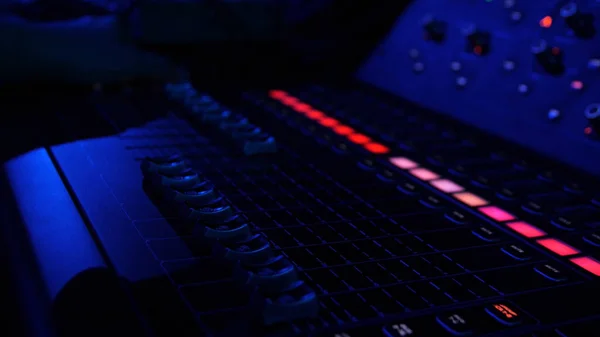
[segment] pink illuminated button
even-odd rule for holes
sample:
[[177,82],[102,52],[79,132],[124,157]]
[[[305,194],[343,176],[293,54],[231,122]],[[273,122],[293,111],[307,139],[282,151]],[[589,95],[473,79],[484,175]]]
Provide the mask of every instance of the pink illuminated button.
[[439,178],[439,175],[427,169],[423,168],[416,168],[409,171],[414,176],[422,180],[427,181],[437,179]]
[[545,236],[547,233],[540,229],[534,226],[522,221],[513,222],[507,223],[507,226],[514,231],[527,238],[535,238]]
[[389,160],[393,165],[401,169],[408,170],[408,169],[412,169],[418,167],[418,164],[411,160],[407,158],[403,157],[391,157]]
[[430,182],[434,187],[443,192],[448,193],[454,193],[463,191],[464,189],[463,187],[457,184],[450,180],[446,179],[439,179]]
[[570,261],[575,264],[596,276],[600,276],[600,262],[592,258],[588,257],[575,257],[577,258],[572,258]]
[[515,216],[495,206],[484,206],[486,207],[481,207],[480,206],[479,211],[495,221],[502,222],[513,220],[515,219]]
[[482,198],[472,193],[468,192],[460,192],[462,193],[457,193],[453,194],[454,198],[471,207],[476,207],[483,206],[488,204],[488,202]]
[[570,246],[563,242],[556,239],[550,238],[545,239],[541,239],[537,240],[537,243],[549,250],[560,256],[566,256],[578,254],[580,251],[575,248]]

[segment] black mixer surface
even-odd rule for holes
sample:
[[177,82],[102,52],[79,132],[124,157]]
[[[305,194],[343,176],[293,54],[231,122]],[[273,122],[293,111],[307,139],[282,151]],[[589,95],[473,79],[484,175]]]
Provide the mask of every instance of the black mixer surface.
[[[508,143],[493,139],[406,102],[386,96],[362,86],[339,88],[320,86],[247,92],[241,96],[220,93],[200,94],[188,85],[171,85],[166,95],[139,93],[97,95],[94,104],[119,135],[54,146],[50,152],[117,274],[127,279],[142,312],[151,318],[149,324],[168,336],[208,334],[218,336],[399,336],[594,336],[600,317],[598,283],[600,264],[596,258],[600,248],[600,198],[595,180],[537,156]],[[146,125],[127,128],[159,110],[167,115]]]

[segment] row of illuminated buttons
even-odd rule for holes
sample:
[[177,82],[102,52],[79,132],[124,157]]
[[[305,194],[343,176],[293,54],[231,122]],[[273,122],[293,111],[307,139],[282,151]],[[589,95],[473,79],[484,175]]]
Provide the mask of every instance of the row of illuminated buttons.
[[[442,178],[436,173],[422,167],[411,159],[404,157],[392,157],[388,160],[396,167],[407,171],[416,178],[429,183],[438,190],[450,195],[467,206],[475,208],[484,215],[498,222],[505,223],[507,227],[527,238],[536,239],[538,244],[561,257],[578,255],[581,251],[557,239],[551,238],[541,238],[548,234],[540,229],[526,222],[518,221],[514,215],[496,206],[490,205],[488,201],[466,190],[461,186],[451,180]],[[384,145],[374,142],[368,137],[343,124],[339,121],[328,116],[323,112],[318,110],[281,90],[271,90],[268,96],[310,119],[315,120],[320,124],[345,137],[352,142],[362,146],[371,153],[378,154],[384,154],[389,152],[389,148]],[[600,262],[590,257],[575,257],[570,261],[597,276],[600,276]]]
[[374,141],[369,137],[361,133],[357,132],[352,128],[342,123],[336,119],[329,117],[328,115],[282,90],[269,90],[269,96],[273,99],[290,108],[300,114],[311,120],[313,120],[337,134],[344,137],[351,142],[361,146],[366,150],[374,154],[385,154],[390,152],[389,147]]
[[[550,251],[562,257],[573,256],[581,253],[581,251],[555,238],[541,238],[547,235],[543,230],[523,221],[518,221],[514,215],[496,206],[490,205],[488,201],[482,198],[477,195],[467,191],[460,185],[448,179],[444,179],[434,172],[422,167],[414,161],[405,157],[392,157],[388,160],[396,167],[407,171],[416,178],[429,183],[435,188],[440,191],[451,195],[457,200],[470,207],[477,208],[478,211],[490,218],[498,222],[504,223],[507,227],[526,238],[535,239],[538,244]],[[590,257],[573,257],[569,260],[580,267],[597,276],[600,276],[600,262]]]

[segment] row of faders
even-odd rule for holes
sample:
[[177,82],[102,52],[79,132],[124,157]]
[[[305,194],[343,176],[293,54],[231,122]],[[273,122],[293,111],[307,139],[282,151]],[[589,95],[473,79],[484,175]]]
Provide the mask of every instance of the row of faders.
[[217,130],[231,140],[242,150],[245,155],[252,155],[268,153],[273,153],[277,151],[277,144],[273,137],[257,126],[253,124],[246,118],[242,115],[231,112],[208,95],[198,93],[189,82],[174,84],[168,84],[165,89],[170,99],[184,105],[186,112],[194,121]]
[[177,217],[182,219],[189,226],[194,237],[194,244],[201,245],[222,263],[231,267],[234,278],[240,286],[252,294],[249,306],[250,312],[259,316],[260,322],[266,325],[306,318],[314,317],[318,314],[319,302],[315,292],[300,279],[294,265],[284,256],[273,250],[267,238],[262,234],[254,234],[242,216],[237,215],[216,191],[212,183],[190,168],[183,157],[175,155],[170,157],[160,158],[147,158],[141,163],[146,188],[159,203],[176,212]]

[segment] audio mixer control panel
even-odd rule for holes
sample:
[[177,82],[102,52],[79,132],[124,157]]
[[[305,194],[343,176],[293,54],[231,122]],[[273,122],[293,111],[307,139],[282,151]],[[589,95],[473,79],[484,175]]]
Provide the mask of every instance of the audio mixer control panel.
[[600,21],[600,1],[594,0],[525,1],[511,0],[466,0],[447,2],[427,0],[414,2],[398,20],[392,30],[359,71],[360,78],[383,89],[414,101],[573,165],[594,173],[600,173],[600,111],[600,36],[598,32]]

